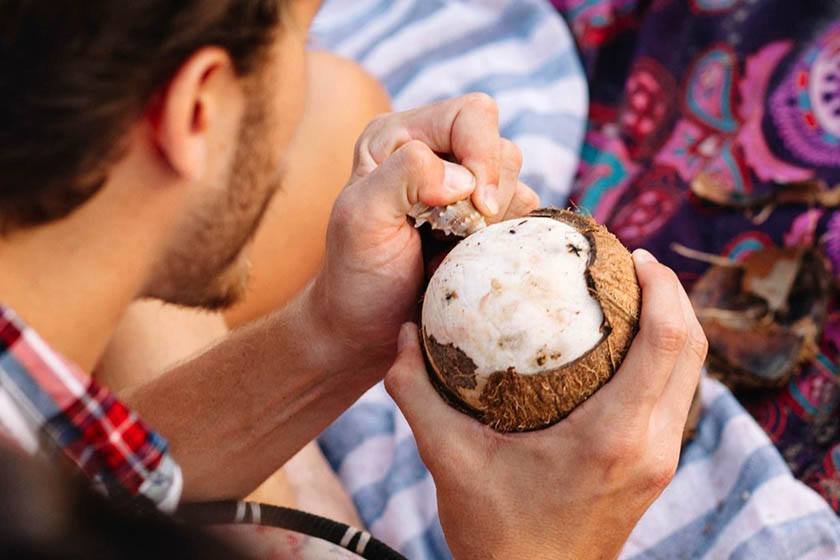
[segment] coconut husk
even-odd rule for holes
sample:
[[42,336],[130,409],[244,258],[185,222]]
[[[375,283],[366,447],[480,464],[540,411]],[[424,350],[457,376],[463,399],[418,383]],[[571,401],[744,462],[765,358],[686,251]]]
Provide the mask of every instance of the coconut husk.
[[817,344],[827,315],[831,278],[827,263],[819,251],[812,249],[781,249],[771,247],[751,255],[741,263],[710,267],[692,289],[691,299],[709,341],[709,367],[711,372],[731,387],[770,388],[784,385],[799,369],[801,365],[815,356],[818,350]]
[[591,293],[601,306],[604,318],[602,326],[603,338],[594,348],[576,360],[557,368],[530,375],[521,375],[512,369],[493,373],[479,382],[475,373],[475,364],[459,349],[451,345],[441,345],[423,329],[423,340],[432,380],[436,388],[449,403],[500,432],[519,432],[544,428],[561,420],[608,381],[622,362],[638,329],[641,301],[641,296],[631,255],[612,234],[589,217],[564,210],[544,209],[533,212],[530,216],[551,218],[569,224],[586,237],[590,245],[590,255],[585,276]]
[[835,208],[840,206],[840,183],[832,187],[828,187],[825,182],[817,180],[789,184],[781,186],[776,194],[774,202],[778,204],[800,204],[810,206],[819,206],[825,208]]
[[742,285],[743,290],[764,300],[771,312],[786,311],[789,298],[802,264],[803,250],[799,248],[787,249],[770,248],[750,254],[743,262],[744,271]]
[[813,180],[783,184],[779,184],[766,192],[748,193],[735,192],[730,184],[717,180],[709,174],[702,172],[695,177],[690,186],[692,193],[702,200],[724,207],[744,209],[771,208],[786,204],[798,204],[828,208],[835,208],[840,206],[840,184],[830,187],[822,180]]

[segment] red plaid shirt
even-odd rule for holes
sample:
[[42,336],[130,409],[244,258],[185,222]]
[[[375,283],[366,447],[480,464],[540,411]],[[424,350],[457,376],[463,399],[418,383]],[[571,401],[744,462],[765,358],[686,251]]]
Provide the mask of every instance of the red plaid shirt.
[[109,392],[55,352],[10,310],[0,306],[0,435],[9,438],[31,454],[61,450],[98,487],[110,495],[144,496],[166,511],[173,511],[179,502],[182,486],[181,470],[169,454],[167,441],[155,432]]

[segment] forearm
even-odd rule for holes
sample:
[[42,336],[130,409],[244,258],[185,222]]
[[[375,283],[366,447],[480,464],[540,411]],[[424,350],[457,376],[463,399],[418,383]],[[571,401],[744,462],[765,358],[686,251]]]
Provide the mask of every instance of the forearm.
[[206,499],[244,496],[301,449],[382,376],[387,368],[387,358],[376,359],[338,344],[330,335],[327,321],[319,315],[308,290],[283,310],[263,320],[232,333],[227,339],[198,357],[175,368],[148,384],[131,391],[124,397],[144,418],[169,439],[173,453],[183,469],[186,499]]

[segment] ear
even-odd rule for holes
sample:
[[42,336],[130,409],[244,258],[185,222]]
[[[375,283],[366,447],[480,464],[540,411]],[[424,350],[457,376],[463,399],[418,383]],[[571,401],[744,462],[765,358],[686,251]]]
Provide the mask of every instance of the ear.
[[193,54],[178,70],[167,87],[151,106],[148,117],[154,132],[154,140],[160,153],[172,170],[185,179],[193,181],[201,178],[207,170],[214,139],[233,132],[244,112],[244,93],[233,62],[227,52],[215,47],[205,47]]

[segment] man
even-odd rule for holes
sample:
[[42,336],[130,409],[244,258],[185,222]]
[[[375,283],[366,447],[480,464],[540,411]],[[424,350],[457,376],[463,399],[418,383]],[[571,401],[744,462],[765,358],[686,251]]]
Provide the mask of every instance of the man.
[[[320,270],[324,255],[326,230],[331,208],[352,170],[354,145],[367,124],[377,116],[391,110],[388,94],[376,79],[355,62],[316,48],[317,41],[308,40],[305,108],[293,140],[285,153],[284,188],[273,197],[249,248],[250,272],[245,296],[232,307],[216,313],[170,305],[154,300],[144,300],[133,304],[125,314],[94,372],[94,378],[119,394],[127,387],[147,382],[188,357],[196,355],[227,334],[228,329],[243,325],[281,308],[306,286]],[[311,442],[249,496],[249,500],[298,508],[356,526],[361,526],[353,505],[316,443]],[[290,4],[287,24],[308,31],[321,4],[321,0],[296,0]]]
[[[304,39],[286,19],[292,1],[264,0],[113,1],[0,0],[0,123],[0,291],[3,352],[0,361],[0,424],[6,437],[32,453],[58,448],[110,493],[142,494],[168,510],[180,501],[244,496],[315,436],[385,372],[398,354],[385,382],[414,429],[420,449],[436,480],[442,523],[456,558],[602,557],[616,554],[640,515],[670,480],[679,456],[680,438],[705,352],[705,340],[676,277],[645,253],[635,255],[644,299],[640,333],[616,378],[561,424],[531,435],[500,435],[446,406],[428,383],[414,326],[403,324],[413,316],[423,275],[419,236],[405,216],[415,202],[441,206],[468,197],[490,221],[525,214],[537,205],[536,195],[518,181],[521,156],[511,143],[499,137],[497,108],[487,96],[473,95],[374,120],[357,142],[353,174],[332,210],[324,269],[290,305],[259,323],[239,330],[202,355],[123,395],[127,407],[85,375],[95,366],[128,304],[141,296],[217,310],[238,300],[247,271],[247,245],[280,181],[283,155],[294,133],[304,94]],[[457,165],[438,156],[451,153]]]

